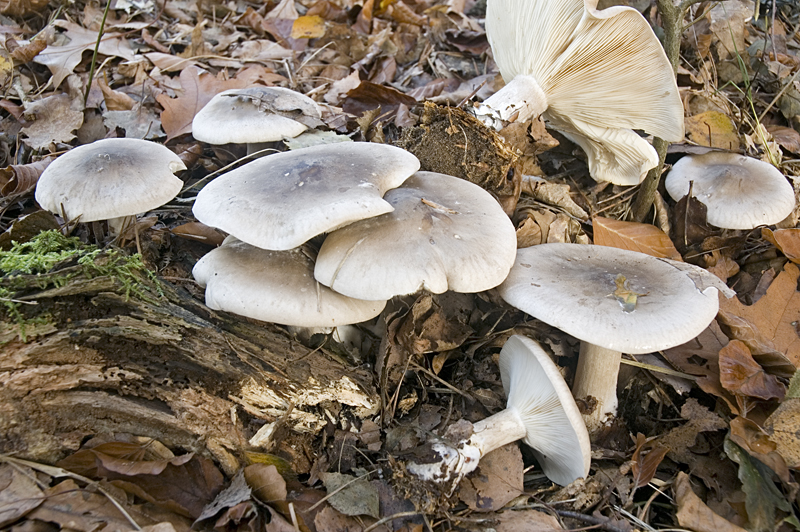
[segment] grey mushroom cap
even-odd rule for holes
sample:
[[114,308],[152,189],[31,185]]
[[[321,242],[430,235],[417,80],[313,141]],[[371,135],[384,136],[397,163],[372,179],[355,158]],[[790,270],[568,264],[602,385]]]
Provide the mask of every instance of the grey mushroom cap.
[[531,447],[544,472],[550,480],[561,485],[567,485],[577,479],[588,476],[591,458],[591,447],[588,432],[571,392],[558,368],[545,351],[534,341],[524,336],[514,335],[509,338],[500,353],[499,362],[501,377],[508,400],[508,408],[517,408],[528,432],[522,441]]
[[703,331],[714,318],[718,310],[718,291],[729,297],[734,293],[711,273],[690,264],[657,258],[637,252],[602,246],[552,243],[538,245],[518,250],[516,260],[507,279],[498,288],[501,297],[509,304],[585,342],[605,348],[631,354],[642,354],[670,348],[689,341]]
[[666,189],[672,198],[677,201],[688,194],[690,181],[694,183],[692,189],[693,195],[707,207],[707,221],[712,225],[723,228],[748,230],[758,226],[778,223],[791,214],[795,206],[795,198],[793,188],[784,175],[771,164],[752,158],[729,152],[710,152],[705,154],[684,156],[671,169],[665,180]]
[[60,156],[47,167],[38,180],[35,193],[36,200],[44,209],[57,214],[63,214],[70,220],[78,218],[83,222],[96,221],[135,215],[158,207],[168,202],[180,192],[183,182],[173,174],[186,168],[180,158],[166,147],[156,143],[137,139],[118,138],[99,140],[90,144],[77,147]]
[[192,134],[196,140],[213,144],[271,142],[300,135],[311,125],[321,124],[321,111],[317,103],[306,95],[281,87],[256,86],[243,89],[230,89],[215,95],[195,116],[192,123]]
[[217,178],[201,190],[193,207],[196,218],[206,224],[223,230],[250,244],[264,249],[287,250],[299,246],[315,236],[359,220],[391,212],[392,206],[381,198],[386,191],[401,184],[419,168],[419,161],[411,153],[389,145],[361,142],[322,145],[270,155],[251,162]]
[[263,321],[302,327],[332,327],[366,321],[378,315],[385,306],[386,301],[361,301],[341,295],[320,284],[313,279],[314,261],[301,249],[285,251],[273,251],[260,249],[235,239],[228,239],[222,246],[213,250],[200,259],[193,268],[193,274],[198,283],[206,287],[206,304],[209,308],[225,311]]
[[326,237],[318,255],[315,276],[322,283],[345,295],[365,299],[388,299],[397,295],[411,294],[423,289],[433,293],[449,291],[472,293],[490,289],[502,282],[514,262],[516,239],[513,225],[496,200],[482,188],[459,178],[431,172],[418,172],[399,187],[388,192],[384,198],[395,209],[390,213],[358,222],[333,232]]

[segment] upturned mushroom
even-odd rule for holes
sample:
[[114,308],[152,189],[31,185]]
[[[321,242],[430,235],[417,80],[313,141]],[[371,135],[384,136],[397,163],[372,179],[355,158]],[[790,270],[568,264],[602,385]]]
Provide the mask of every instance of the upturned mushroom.
[[320,249],[315,269],[315,278],[340,293],[356,298],[385,300],[398,295],[412,294],[424,289],[435,294],[450,290],[466,293],[475,293],[493,288],[504,280],[513,263],[516,250],[516,237],[513,225],[496,200],[482,188],[462,179],[432,172],[417,172],[400,186],[387,192],[383,199],[392,206],[392,211],[381,216],[365,219],[328,234]]
[[186,168],[180,158],[166,147],[156,143],[137,139],[119,138],[101,140],[75,148],[60,156],[46,168],[38,180],[35,193],[36,200],[44,209],[72,220],[78,219],[82,222],[108,220],[110,234],[119,234],[122,228],[130,222],[129,218],[165,204],[179,193],[184,183],[173,174]]
[[196,218],[207,225],[221,229],[241,240],[262,249],[285,250],[294,248],[314,237],[362,219],[376,216],[393,211],[393,206],[382,198],[386,191],[400,185],[419,168],[419,161],[411,153],[389,145],[360,142],[316,146],[271,155],[255,160],[217,178],[201,190],[192,209]]
[[729,152],[710,152],[705,154],[684,156],[673,166],[665,180],[666,190],[676,202],[689,193],[690,183],[693,196],[707,207],[707,222],[719,228],[748,230],[763,225],[776,224],[790,215],[795,207],[794,189],[784,175],[771,164],[752,158]]
[[281,87],[254,86],[248,88],[226,90],[214,96],[195,116],[192,123],[192,134],[195,139],[212,144],[247,144],[248,154],[261,150],[265,143],[296,137],[308,129],[322,125],[320,108],[316,102],[304,94]]
[[645,19],[633,8],[619,6],[597,11],[597,0],[488,0],[485,28],[495,60],[506,83],[505,87],[477,106],[476,116],[488,125],[499,129],[510,121],[525,121],[541,115],[551,126],[582,147],[587,154],[590,173],[595,180],[624,185],[637,185],[649,169],[657,165],[658,159],[654,148],[633,130],[642,130],[671,142],[684,138],[683,108],[671,66],[659,42]]
[[524,336],[515,335],[510,337],[500,352],[499,363],[501,378],[507,398],[506,409],[474,424],[472,436],[458,443],[438,442],[431,447],[442,459],[428,464],[411,463],[406,466],[409,471],[423,480],[442,482],[456,481],[477,468],[480,459],[493,450],[520,439],[530,447],[547,477],[557,484],[566,485],[577,479],[588,475],[591,455],[589,436],[575,402],[567,385],[557,367],[539,344]]
[[637,252],[603,246],[553,243],[534,246],[518,250],[516,260],[507,279],[498,288],[501,297],[509,304],[581,340],[580,354],[573,389],[574,398],[596,407],[583,417],[590,433],[597,432],[617,411],[616,387],[622,351],[629,354],[642,354],[670,348],[689,341],[703,331],[716,316],[718,309],[718,292],[730,297],[736,294],[714,275],[699,267],[686,263],[657,258]]

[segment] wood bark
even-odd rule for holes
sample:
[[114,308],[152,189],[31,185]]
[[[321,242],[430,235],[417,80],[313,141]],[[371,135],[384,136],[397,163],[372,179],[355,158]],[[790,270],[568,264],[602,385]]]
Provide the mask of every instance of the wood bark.
[[[312,433],[322,428],[330,417],[344,407],[363,418],[380,410],[371,372],[352,367],[321,350],[311,350],[294,341],[282,328],[269,324],[255,324],[229,314],[213,312],[182,289],[163,281],[156,283],[141,274],[136,290],[127,294],[124,282],[112,276],[86,277],[77,265],[43,276],[16,276],[14,300],[25,301],[20,307],[27,319],[38,319],[37,325],[26,325],[27,342],[20,341],[18,321],[6,314],[0,324],[0,452],[50,463],[77,449],[87,438],[101,434],[127,433],[154,438],[168,446],[214,456],[229,474],[238,468],[244,451],[257,450],[249,441],[263,425],[277,421],[297,433]],[[66,275],[76,275],[61,287],[53,283]],[[27,288],[18,290],[20,279]]]

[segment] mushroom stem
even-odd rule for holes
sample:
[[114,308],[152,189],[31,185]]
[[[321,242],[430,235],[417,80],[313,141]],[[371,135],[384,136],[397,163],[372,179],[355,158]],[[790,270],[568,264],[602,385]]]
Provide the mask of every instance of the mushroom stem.
[[583,415],[586,426],[590,434],[598,432],[605,424],[607,420],[616,416],[617,406],[617,383],[621,359],[621,352],[605,348],[586,342],[581,342],[580,352],[573,389],[573,394],[578,401],[592,399],[597,402],[591,412]]
[[475,107],[475,116],[487,126],[499,130],[510,122],[525,122],[542,114],[549,106],[546,95],[534,77],[530,75],[517,75],[501,89],[482,103]]
[[109,232],[109,236],[115,238],[121,234],[125,230],[133,224],[135,223],[136,217],[134,216],[124,216],[120,217],[110,218],[107,221]]
[[473,434],[466,444],[477,449],[481,457],[492,451],[505,445],[526,437],[526,428],[518,409],[511,406],[489,417],[478,422],[473,425]]

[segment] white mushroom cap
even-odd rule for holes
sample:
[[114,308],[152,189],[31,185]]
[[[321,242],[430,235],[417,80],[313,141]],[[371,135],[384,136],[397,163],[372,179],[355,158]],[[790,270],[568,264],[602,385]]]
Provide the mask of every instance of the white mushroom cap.
[[195,139],[212,144],[240,143],[238,144],[270,142],[298,136],[312,125],[320,123],[321,111],[317,103],[306,95],[281,87],[254,86],[250,88],[226,90],[214,96],[195,116],[192,123],[192,134]]
[[73,149],[58,158],[45,169],[38,181],[35,194],[36,201],[45,209],[57,214],[63,214],[70,220],[80,217],[80,221],[86,222],[130,216],[150,210],[165,204],[179,193],[184,183],[173,174],[186,168],[180,158],[166,147],[156,143],[137,139],[118,138],[100,140]]
[[731,291],[715,276],[697,266],[654,257],[637,252],[602,246],[551,243],[518,250],[516,261],[508,277],[499,288],[500,296],[511,305],[583,341],[608,349],[633,354],[647,353],[676,346],[691,340],[706,328],[718,312],[718,290],[730,297]]
[[328,235],[320,249],[314,276],[324,284],[343,294],[364,299],[388,299],[396,295],[411,294],[423,289],[433,293],[442,293],[448,290],[470,293],[486,290],[498,285],[506,276],[514,260],[516,241],[513,224],[493,197],[482,188],[459,178],[432,172],[418,172],[400,187],[390,191],[384,197],[394,208],[393,212],[352,224]]
[[654,149],[631,130],[642,130],[667,140],[676,141],[683,138],[683,109],[671,65],[646,20],[634,8],[614,7],[597,11],[597,0],[493,0],[487,4],[486,31],[496,61],[508,85],[486,102],[490,106],[493,98],[505,105],[515,99],[500,94],[507,89],[516,91],[514,78],[533,77],[545,100],[531,92],[532,104],[523,98],[516,98],[516,105],[531,105],[531,115],[539,114],[587,151],[592,178],[623,185],[638,184],[648,170],[658,163]]
[[543,349],[535,341],[523,336],[513,335],[501,349],[499,362],[501,377],[506,394],[508,407],[517,409],[526,427],[526,435],[523,441],[530,446],[548,478],[557,484],[566,485],[577,479],[588,475],[591,457],[591,448],[588,432],[570,390],[557,367]]
[[193,274],[198,283],[206,287],[205,301],[208,307],[217,310],[222,310],[263,321],[303,327],[332,327],[366,321],[378,315],[385,306],[386,301],[361,301],[338,294],[316,282],[313,277],[314,261],[300,249],[285,251],[272,251],[260,249],[235,239],[228,239],[222,246],[213,250],[200,259],[193,268]]
[[389,145],[362,142],[322,145],[266,156],[242,166],[217,178],[201,190],[193,208],[196,218],[207,225],[221,229],[252,245],[265,249],[284,250],[295,248],[317,235],[362,219],[380,215],[392,211],[392,206],[381,198],[387,190],[399,186],[419,168],[419,161],[411,153]]
[[711,152],[701,155],[687,155],[680,159],[671,169],[665,180],[666,190],[676,202],[689,193],[689,183],[693,181],[692,194],[707,207],[707,222],[717,227],[733,229],[751,229],[758,226],[778,223],[791,214],[795,206],[795,198],[793,188],[784,175],[772,165],[756,159],[729,152]]

